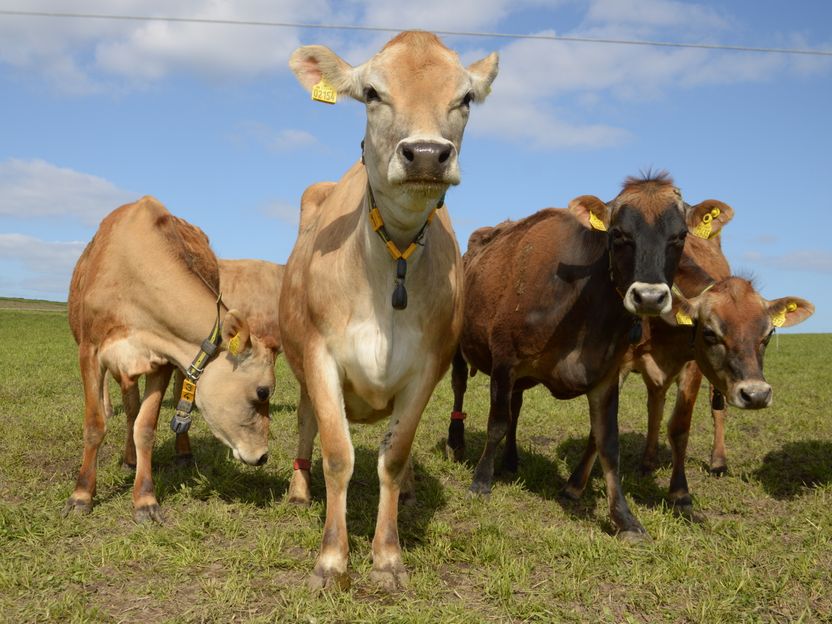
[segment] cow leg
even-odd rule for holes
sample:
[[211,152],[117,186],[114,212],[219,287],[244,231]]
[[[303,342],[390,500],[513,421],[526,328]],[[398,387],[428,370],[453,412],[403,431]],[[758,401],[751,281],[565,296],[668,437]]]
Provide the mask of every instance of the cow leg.
[[648,396],[648,429],[646,442],[641,464],[641,473],[648,474],[654,472],[658,466],[658,441],[666,400],[667,387],[651,383],[645,376],[645,380]]
[[481,457],[475,470],[474,478],[470,489],[471,493],[488,495],[491,491],[494,469],[494,463],[497,447],[507,433],[511,417],[511,401],[513,381],[510,367],[503,365],[494,367],[491,378],[491,403],[487,428],[487,441]]
[[126,436],[123,465],[122,463],[123,468],[131,472],[135,472],[137,463],[136,448],[134,438],[134,424],[139,411],[140,404],[140,400],[138,383],[126,381],[121,387],[122,399],[126,420]]
[[132,496],[134,509],[133,514],[134,520],[139,523],[151,520],[162,524],[161,510],[156,498],[152,477],[152,452],[155,441],[157,423],[162,399],[172,372],[172,366],[168,365],[147,374],[144,398],[134,425],[134,434],[137,456],[136,471]]
[[[176,433],[175,442],[175,455],[174,462],[177,466],[182,467],[192,466],[194,462],[189,436],[189,432]],[[181,396],[182,388],[184,381],[184,375],[177,367],[173,374],[173,397],[174,405],[178,404]]]
[[310,466],[315,437],[318,431],[318,426],[313,408],[307,392],[302,388],[299,401],[297,417],[298,421],[298,441],[297,452],[292,476],[287,494],[289,502],[308,506],[311,502],[310,481],[311,483]]
[[619,531],[618,537],[629,541],[650,538],[643,527],[630,511],[622,490],[619,473],[618,388],[617,370],[614,376],[610,376],[588,393],[592,429],[604,473],[611,519]]
[[672,472],[669,489],[669,499],[676,512],[694,521],[700,521],[704,519],[702,515],[694,512],[686,478],[685,467],[686,453],[692,415],[702,376],[698,369],[680,379],[675,406],[668,427],[668,436],[672,453]]
[[[463,412],[464,397],[467,387],[469,369],[460,349],[458,348],[453,358],[452,365],[452,375],[451,380],[454,397],[453,412],[459,414]],[[446,449],[447,456],[457,462],[461,462],[464,458],[465,452],[465,444],[464,435],[465,431],[464,420],[452,417],[450,421]]]
[[584,491],[598,454],[594,432],[591,428],[585,450],[581,459],[569,478],[561,494],[562,497],[574,501],[578,500]]
[[416,489],[415,474],[412,462],[412,457],[409,457],[406,465],[404,474],[401,479],[400,484],[399,502],[403,505],[414,505],[416,502]]
[[523,390],[515,390],[511,396],[511,418],[507,433],[502,462],[502,470],[509,473],[516,474],[518,470],[519,460],[516,437],[517,426],[523,401]]
[[81,466],[74,490],[63,509],[63,516],[73,511],[86,514],[92,511],[92,501],[96,488],[97,456],[98,450],[106,432],[106,422],[103,401],[103,391],[104,371],[98,361],[97,353],[93,347],[82,344],[79,349],[79,361],[84,390],[85,406],[83,433],[84,446]]
[[344,589],[349,588],[350,580],[347,571],[349,550],[346,517],[347,488],[354,468],[354,451],[350,436],[344,405],[342,385],[336,364],[327,353],[310,354],[311,347],[307,346],[304,369],[315,372],[307,377],[308,395],[317,418],[321,447],[323,469],[326,486],[326,517],[321,548],[308,584],[311,589],[335,588]]
[[401,550],[398,532],[398,505],[403,483],[412,472],[410,454],[415,432],[438,377],[431,366],[426,368],[420,380],[408,386],[396,396],[394,410],[390,417],[390,425],[379,450],[378,471],[380,490],[378,513],[373,545],[373,569],[371,578],[389,592],[403,588],[408,583],[408,576],[401,558]]
[[103,382],[102,403],[106,419],[109,420],[113,415],[113,408],[109,388],[109,380],[111,376],[108,370],[105,370]]
[[[727,411],[724,400],[722,409],[715,409],[711,407],[711,412],[713,421],[714,433],[713,444],[710,465],[710,472],[716,476],[723,476],[727,471],[727,454],[725,446],[725,418]],[[712,406],[713,404],[714,389],[712,385],[709,392],[711,401]]]

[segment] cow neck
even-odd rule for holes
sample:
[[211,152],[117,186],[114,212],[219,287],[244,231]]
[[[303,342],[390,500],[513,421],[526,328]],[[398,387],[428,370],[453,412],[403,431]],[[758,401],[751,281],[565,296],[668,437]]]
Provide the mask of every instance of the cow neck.
[[435,207],[430,211],[426,219],[405,249],[401,250],[388,232],[381,213],[376,203],[375,197],[368,177],[366,197],[367,197],[368,213],[371,228],[381,240],[390,256],[396,264],[395,275],[395,284],[391,302],[393,309],[402,310],[407,307],[407,293],[404,283],[408,267],[407,262],[417,248],[424,245],[424,238],[427,228],[433,219],[436,213],[444,204],[444,193]]

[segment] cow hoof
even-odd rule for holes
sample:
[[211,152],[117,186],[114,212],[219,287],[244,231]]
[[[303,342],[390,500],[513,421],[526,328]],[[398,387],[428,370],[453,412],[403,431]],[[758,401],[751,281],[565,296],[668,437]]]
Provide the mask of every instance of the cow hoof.
[[372,582],[376,584],[384,591],[388,593],[394,593],[406,589],[409,583],[409,575],[402,565],[400,567],[385,569],[372,569],[370,576]]
[[62,511],[62,516],[65,517],[72,513],[87,515],[91,513],[92,509],[92,502],[70,498],[67,501]]
[[126,461],[122,463],[122,470],[129,473],[135,473],[136,471],[136,464],[134,463],[130,463]]
[[315,569],[309,577],[307,581],[307,587],[314,592],[319,592],[325,590],[347,591],[350,587],[351,583],[350,575],[346,572],[326,571]]
[[190,452],[186,454],[176,455],[174,459],[174,465],[178,468],[189,468],[194,466],[195,464],[193,456]]
[[491,484],[475,481],[474,481],[469,489],[469,497],[486,497],[490,496],[491,492]]
[[725,475],[728,471],[727,464],[719,464],[717,465],[712,465],[710,468],[710,472],[713,476],[720,477]]
[[452,447],[446,443],[445,450],[447,458],[457,463],[463,463],[465,455],[465,450],[464,446],[457,448]]
[[653,541],[650,535],[645,530],[632,529],[621,531],[617,534],[617,538],[623,542],[630,544],[650,543]]
[[135,523],[142,524],[152,522],[162,525],[164,520],[163,518],[160,506],[157,504],[148,504],[134,509],[133,516]]
[[677,515],[693,523],[702,523],[706,522],[707,518],[704,514],[694,509],[692,504],[688,503],[689,504],[673,504],[673,512]]
[[516,475],[518,472],[519,463],[516,457],[513,459],[503,460],[501,466],[502,472],[512,475]]
[[654,460],[648,461],[643,461],[640,466],[640,471],[642,475],[648,475],[652,474],[656,471],[658,467],[658,463]]
[[581,497],[581,492],[572,487],[567,485],[560,491],[558,495],[561,500],[567,502],[574,503],[579,501]]

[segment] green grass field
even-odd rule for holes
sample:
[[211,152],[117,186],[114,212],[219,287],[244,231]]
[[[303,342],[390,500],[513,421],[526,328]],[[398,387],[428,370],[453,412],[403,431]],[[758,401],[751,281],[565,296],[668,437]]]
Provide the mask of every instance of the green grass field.
[[257,469],[235,462],[197,415],[192,430],[196,468],[176,468],[173,463],[172,399],[165,401],[154,458],[155,487],[166,518],[165,526],[136,526],[131,519],[131,476],[120,467],[126,424],[115,392],[116,411],[100,453],[98,490],[92,515],[62,518],[60,512],[73,487],[81,457],[82,395],[75,348],[62,311],[0,310],[0,621],[53,621],[159,622],[163,621],[442,622],[512,621],[621,622],[832,622],[832,417],[831,335],[783,335],[768,348],[767,375],[774,388],[774,406],[759,413],[731,410],[727,426],[729,475],[716,479],[708,474],[712,424],[703,400],[696,408],[688,458],[688,477],[697,507],[709,520],[693,525],[673,515],[663,502],[670,473],[668,445],[660,444],[661,469],[653,476],[639,476],[638,467],[646,428],[645,391],[636,377],[626,384],[621,405],[622,479],[631,507],[655,541],[631,546],[612,537],[599,468],[580,504],[561,504],[557,495],[583,447],[589,425],[584,398],[559,403],[538,389],[527,393],[518,433],[522,464],[516,480],[498,479],[489,500],[467,497],[473,466],[483,446],[489,380],[482,374],[472,379],[467,397],[468,465],[456,465],[442,456],[452,398],[448,378],[440,384],[422,420],[414,448],[418,503],[401,509],[400,532],[412,583],[406,592],[381,595],[369,581],[371,544],[377,501],[376,453],[385,425],[352,428],[357,459],[348,506],[353,584],[349,592],[312,595],[304,587],[321,539],[325,492],[318,451],[313,458],[313,506],[304,509],[283,502],[294,457],[296,385],[281,357],[274,400],[270,462]]

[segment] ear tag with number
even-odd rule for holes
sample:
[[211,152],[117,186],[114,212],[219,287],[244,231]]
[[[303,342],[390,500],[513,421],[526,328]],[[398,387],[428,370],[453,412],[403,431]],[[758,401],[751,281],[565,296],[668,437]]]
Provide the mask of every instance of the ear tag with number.
[[592,228],[599,231],[606,231],[607,229],[603,221],[599,217],[595,215],[595,213],[590,211],[589,216],[589,222]]
[[786,320],[786,316],[787,312],[793,312],[797,310],[797,304],[793,302],[789,302],[786,307],[771,317],[772,323],[776,327],[783,327]]
[[715,206],[712,210],[702,216],[702,220],[696,227],[693,233],[698,237],[704,239],[708,239],[715,235],[711,232],[713,228],[712,224],[713,220],[721,214],[721,210]]
[[312,87],[312,98],[313,100],[329,104],[335,104],[337,100],[337,90],[333,87],[322,77],[320,81]]
[[688,325],[692,326],[693,324],[692,318],[687,314],[680,308],[676,311],[675,318],[678,325]]
[[229,341],[228,345],[228,349],[231,354],[235,356],[239,354],[241,350],[240,339],[239,334],[235,334]]

